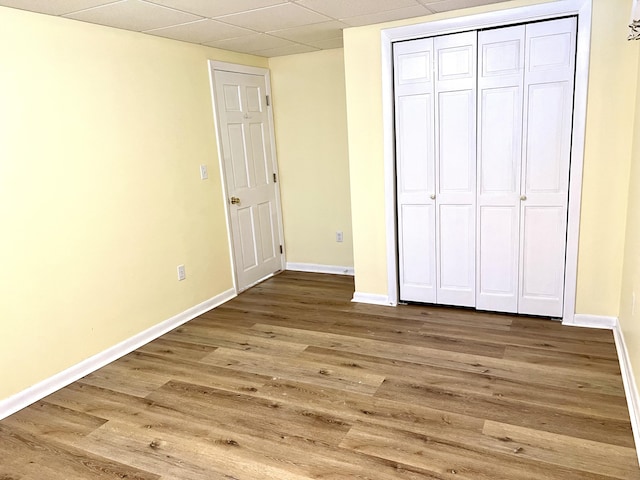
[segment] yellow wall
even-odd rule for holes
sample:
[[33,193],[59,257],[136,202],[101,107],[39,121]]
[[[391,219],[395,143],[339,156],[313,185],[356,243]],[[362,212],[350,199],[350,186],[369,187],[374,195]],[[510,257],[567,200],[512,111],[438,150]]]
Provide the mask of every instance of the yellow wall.
[[[349,182],[343,49],[336,49],[303,54],[271,58],[268,63],[271,71],[277,149],[280,175],[287,262],[353,267]],[[336,231],[343,231],[343,243],[336,242]]]
[[596,315],[617,316],[620,299],[630,160],[633,139],[634,105],[638,60],[636,43],[626,40],[632,0],[594,0],[593,11],[587,122],[579,250],[577,312]]
[[[9,396],[186,309],[232,288],[229,253],[210,95],[207,60],[214,59],[266,67],[266,60],[139,34],[0,7],[0,43],[3,47],[0,81],[0,223],[2,230],[0,257],[0,400]],[[198,164],[208,164],[210,180],[199,181]],[[177,282],[176,265],[186,264],[187,280]]]
[[[577,313],[616,316],[618,312],[626,204],[626,195],[632,136],[633,107],[628,103],[629,95],[635,95],[635,73],[638,61],[633,45],[628,45],[625,39],[631,0],[594,0],[594,6],[587,128],[580,238],[577,307]],[[351,188],[353,217],[354,257],[357,291],[378,294],[387,294],[387,276],[384,201],[384,183],[382,130],[380,29],[458,16],[543,2],[534,0],[509,2],[406,21],[349,29],[344,34]]]
[[[619,318],[626,345],[632,364],[632,368],[636,375],[640,374],[640,68],[637,73],[637,85],[635,102],[630,99],[630,103],[635,105],[634,142],[629,187],[628,210],[627,220],[626,241],[624,253],[624,264]],[[636,42],[636,52],[640,47]],[[640,384],[640,378],[636,382]]]

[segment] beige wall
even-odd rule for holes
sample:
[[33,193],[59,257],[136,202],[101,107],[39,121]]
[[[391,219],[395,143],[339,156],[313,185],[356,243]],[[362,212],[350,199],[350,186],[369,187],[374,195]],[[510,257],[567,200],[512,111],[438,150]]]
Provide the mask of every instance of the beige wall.
[[[594,5],[587,127],[587,140],[584,167],[583,202],[581,217],[577,303],[577,313],[616,316],[618,312],[624,231],[627,203],[626,195],[632,137],[633,105],[628,102],[629,96],[635,96],[635,74],[638,60],[635,47],[625,40],[631,0],[594,0]],[[382,130],[380,29],[407,24],[409,20],[345,30],[345,68],[347,100],[356,290],[363,293],[387,294],[387,273],[384,205],[384,184]],[[469,14],[543,2],[537,1],[516,1],[440,15],[435,15],[411,22],[440,20],[448,16]]]
[[[349,182],[343,49],[336,49],[304,54],[270,58],[269,65],[271,72],[276,138],[281,190],[287,262],[353,267]],[[344,242],[336,242],[336,231],[343,231]]]
[[[109,28],[0,7],[0,43],[3,47],[0,81],[0,224],[2,228],[0,291],[0,400],[7,397],[190,307],[232,288],[229,253],[210,95],[207,60],[214,59],[267,67],[266,60]],[[208,164],[210,180],[199,181],[198,164]],[[187,279],[177,282],[176,265],[186,264]]]
[[585,149],[578,274],[577,313],[617,316],[620,297],[627,206],[628,178],[632,145],[635,108],[634,102],[638,61],[637,44],[626,40],[632,0],[594,0],[593,11],[587,122]]
[[[619,318],[628,352],[631,360],[632,368],[636,375],[640,374],[640,70],[638,70],[637,86],[635,100],[630,99],[630,103],[635,104],[634,142],[629,187],[626,239],[624,254],[624,266],[622,280],[622,287]],[[640,378],[636,377],[637,383],[640,384]],[[640,48],[637,44],[636,49]]]

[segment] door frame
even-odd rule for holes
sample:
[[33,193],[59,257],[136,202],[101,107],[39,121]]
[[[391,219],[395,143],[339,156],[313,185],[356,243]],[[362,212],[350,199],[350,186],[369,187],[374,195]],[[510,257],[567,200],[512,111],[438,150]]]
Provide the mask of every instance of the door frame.
[[385,212],[388,277],[388,304],[397,306],[399,297],[397,248],[397,219],[396,215],[395,162],[394,98],[393,83],[393,42],[467,31],[556,18],[566,16],[577,16],[578,26],[576,42],[576,72],[575,76],[572,145],[570,164],[569,193],[563,315],[562,324],[574,324],[577,282],[578,249],[584,154],[591,30],[592,0],[561,0],[554,2],[519,7],[387,29],[381,31],[381,46],[383,130],[385,181]]
[[[235,249],[233,242],[231,225],[229,197],[227,190],[227,181],[224,163],[224,155],[221,138],[222,134],[215,92],[215,71],[222,71],[234,73],[262,76],[265,80],[266,94],[272,99],[269,69],[220,61],[209,60],[208,65],[217,147],[218,161],[220,172],[222,199],[225,206],[225,217],[227,228],[227,236],[233,282],[235,293],[239,293],[237,270],[235,262]],[[284,270],[286,265],[283,222],[280,189],[279,172],[276,151],[275,126],[272,106],[273,102],[269,101],[267,107],[270,126],[270,134],[271,152],[273,160],[273,166],[278,179],[275,183],[275,192],[278,223],[277,227],[279,244],[283,247],[280,264],[280,271]],[[244,290],[264,280],[262,279],[257,282],[247,286]],[[274,276],[270,273],[265,279]]]

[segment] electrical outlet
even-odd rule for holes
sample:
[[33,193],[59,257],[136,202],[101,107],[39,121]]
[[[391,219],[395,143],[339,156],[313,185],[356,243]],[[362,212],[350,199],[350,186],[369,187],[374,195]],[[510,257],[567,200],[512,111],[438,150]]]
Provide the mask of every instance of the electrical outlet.
[[185,270],[185,266],[184,265],[180,265],[177,267],[178,279],[180,281],[185,280],[186,276]]
[[337,231],[336,234],[336,242],[343,242],[343,232],[341,231]]
[[208,170],[206,165],[205,164],[201,164],[200,167],[200,176],[201,180],[205,180],[208,179]]

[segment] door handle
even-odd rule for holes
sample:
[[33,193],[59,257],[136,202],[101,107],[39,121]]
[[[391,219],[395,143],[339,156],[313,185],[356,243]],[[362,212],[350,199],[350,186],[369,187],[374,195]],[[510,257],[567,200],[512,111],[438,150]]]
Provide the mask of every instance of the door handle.
[[526,201],[527,199],[526,195],[521,195],[520,198],[521,201]]
[[430,195],[430,199],[434,200],[436,198],[436,194],[434,193],[433,193]]
[[240,199],[237,197],[231,197],[230,199],[230,203],[233,204],[240,204]]

